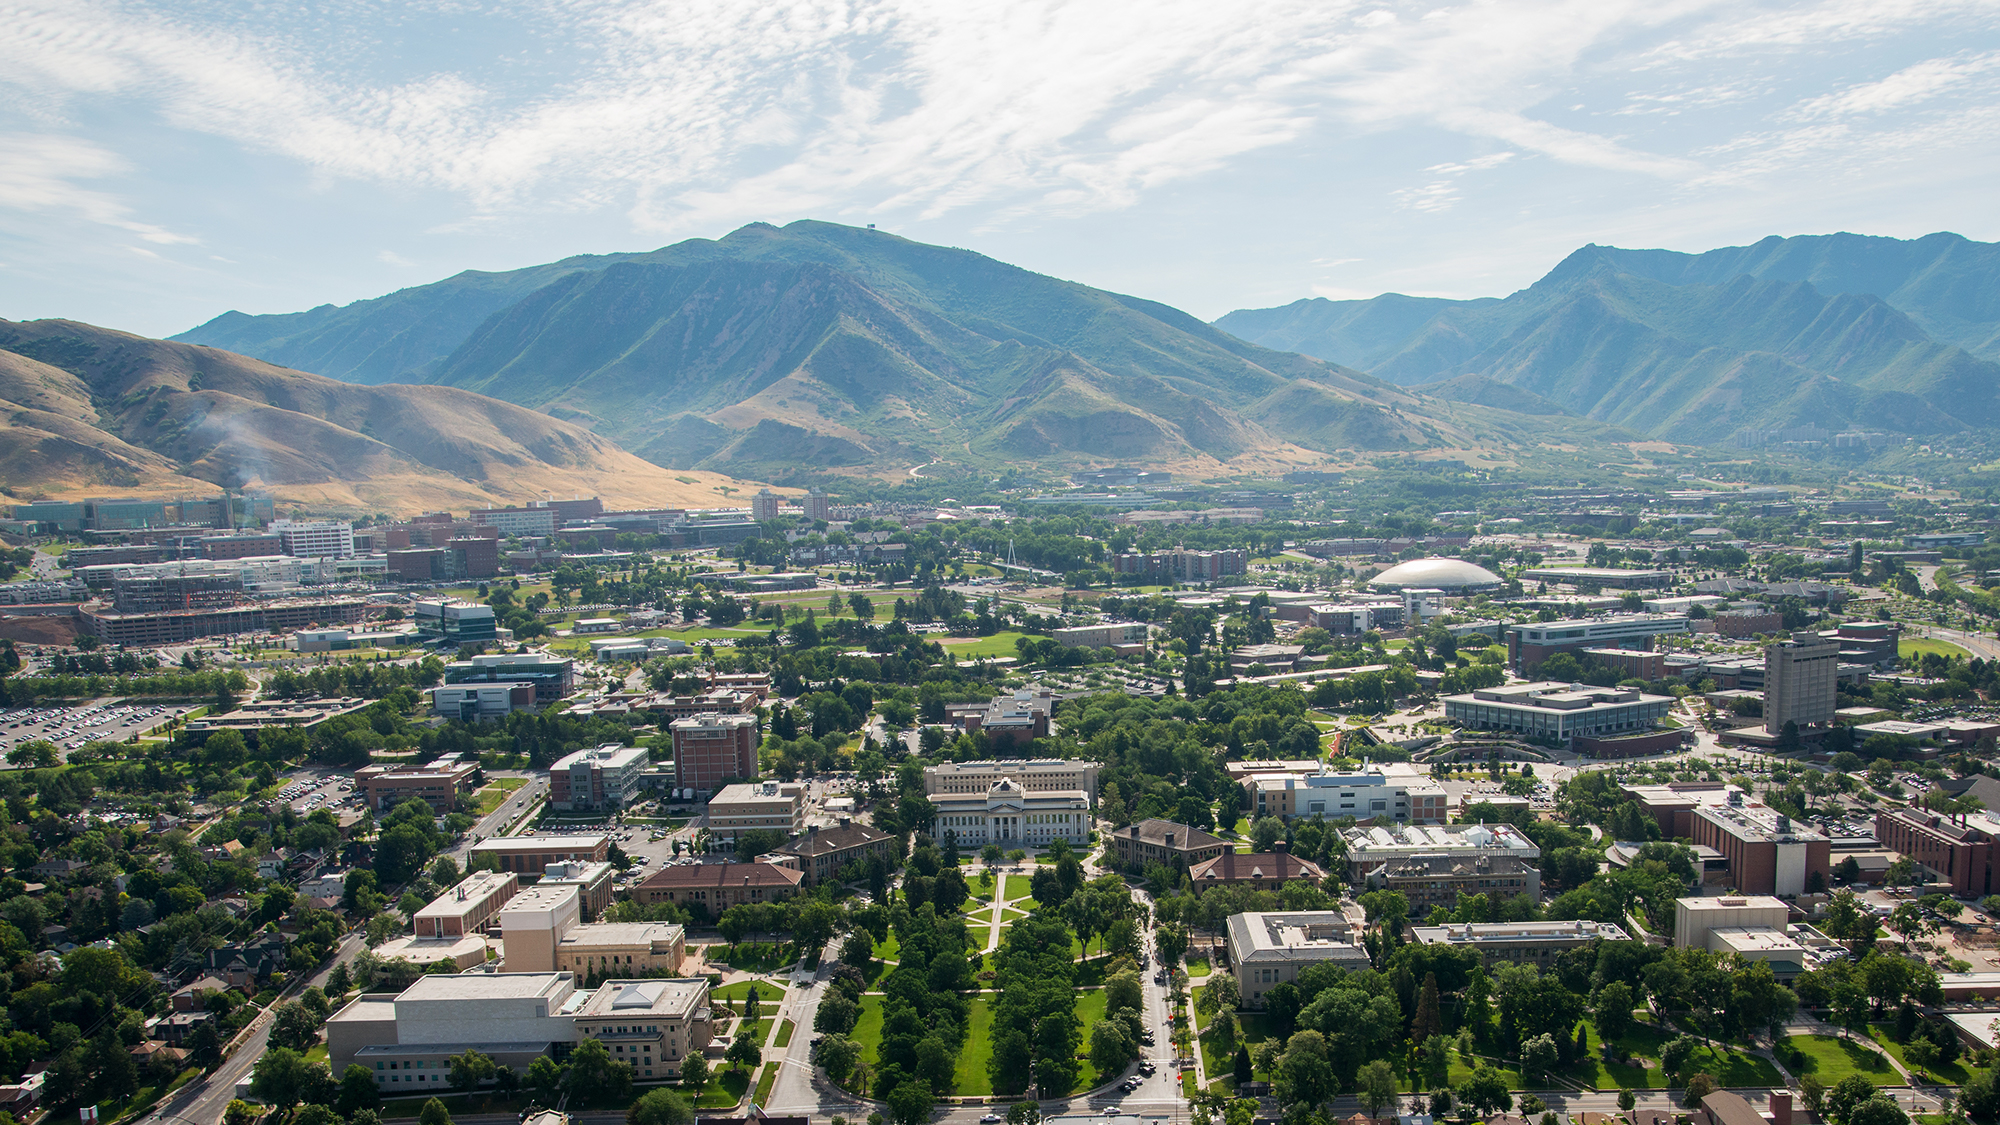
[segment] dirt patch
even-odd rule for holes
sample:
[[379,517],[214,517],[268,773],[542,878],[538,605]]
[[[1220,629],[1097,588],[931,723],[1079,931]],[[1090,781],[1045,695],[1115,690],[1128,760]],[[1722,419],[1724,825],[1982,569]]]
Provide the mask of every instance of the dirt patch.
[[73,618],[44,616],[0,616],[0,639],[11,640],[18,644],[31,644],[65,646],[73,642],[79,633]]

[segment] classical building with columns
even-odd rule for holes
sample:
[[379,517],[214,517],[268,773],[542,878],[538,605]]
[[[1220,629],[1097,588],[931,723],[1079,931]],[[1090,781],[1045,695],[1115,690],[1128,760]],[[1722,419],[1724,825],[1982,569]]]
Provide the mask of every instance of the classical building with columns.
[[1075,846],[1087,845],[1092,821],[1089,795],[1082,790],[1030,791],[1010,778],[1002,777],[980,793],[936,794],[930,797],[937,814],[931,833],[940,840],[953,835],[961,849],[982,847],[993,842],[1009,848],[1044,846],[1058,839]]

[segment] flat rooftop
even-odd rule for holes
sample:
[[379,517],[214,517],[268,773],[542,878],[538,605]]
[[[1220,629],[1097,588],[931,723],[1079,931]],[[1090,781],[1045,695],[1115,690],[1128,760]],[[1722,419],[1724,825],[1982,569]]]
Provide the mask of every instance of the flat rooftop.
[[1709,941],[1722,943],[1729,951],[1745,955],[1777,953],[1804,953],[1804,946],[1779,929],[1767,927],[1716,927],[1709,930]]
[[1616,924],[1579,920],[1513,923],[1468,923],[1439,926],[1416,926],[1411,929],[1418,941],[1425,944],[1494,945],[1529,945],[1546,942],[1588,940],[1600,937],[1615,941],[1628,940],[1625,931]]
[[1285,913],[1244,913],[1231,916],[1227,921],[1231,943],[1239,959],[1272,961],[1344,959],[1355,955],[1365,961],[1367,955],[1353,939],[1357,932],[1350,919],[1341,911],[1309,911]]
[[708,981],[701,979],[652,979],[644,980],[607,982],[595,991],[587,1002],[574,1013],[579,1018],[635,1015],[643,1013],[663,1015],[688,1013],[702,1006],[708,996]]
[[601,845],[608,845],[609,837],[603,834],[555,834],[545,835],[489,838],[474,845],[473,851],[495,851],[536,852],[562,850],[589,850]]
[[574,975],[568,972],[528,972],[522,973],[431,974],[421,976],[395,999],[418,1001],[475,999],[490,1000],[529,999],[554,995],[574,985]]
[[576,926],[559,941],[563,947],[588,946],[634,946],[679,940],[684,932],[680,925],[662,922],[607,923],[602,922]]

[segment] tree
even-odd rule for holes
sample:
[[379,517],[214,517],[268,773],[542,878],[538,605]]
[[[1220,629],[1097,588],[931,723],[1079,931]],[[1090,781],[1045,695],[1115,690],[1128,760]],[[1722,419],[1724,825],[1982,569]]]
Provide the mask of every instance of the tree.
[[378,1108],[381,1102],[381,1094],[372,1072],[366,1066],[356,1063],[348,1066],[344,1071],[336,1092],[335,1108],[345,1117],[351,1117],[357,1110]]
[[453,1125],[452,1119],[447,1108],[441,1100],[434,1097],[427,1100],[420,1111],[418,1120],[420,1125]]
[[693,1125],[694,1114],[688,1100],[675,1091],[664,1089],[655,1089],[642,1096],[629,1107],[626,1114],[627,1125]]
[[762,1062],[761,1048],[752,1032],[746,1030],[738,1032],[725,1052],[725,1061],[741,1069],[753,1068]]
[[293,1118],[291,1125],[342,1125],[342,1118],[330,1106],[310,1104],[301,1108]]
[[1961,1088],[1959,1104],[1966,1114],[1977,1120],[1989,1121],[2000,1115],[2000,1068],[1974,1068]]
[[826,1070],[828,1077],[838,1084],[843,1084],[853,1072],[861,1057],[860,1046],[843,1034],[836,1033],[823,1036],[813,1048],[813,1058],[816,1064]]
[[1382,1106],[1394,1103],[1397,1097],[1397,1081],[1394,1069],[1386,1060],[1376,1059],[1361,1067],[1356,1076],[1356,1096],[1371,1118],[1377,1116]]
[[1700,1105],[1703,1099],[1715,1090],[1715,1080],[1705,1072],[1695,1074],[1688,1079],[1684,1090],[1683,1103],[1691,1108]]
[[1030,1101],[1023,1101],[1011,1105],[1006,1115],[1008,1125],[1040,1125],[1042,1115],[1037,1103]]
[[1520,1068],[1523,1079],[1527,1081],[1543,1081],[1559,1063],[1560,1052],[1552,1036],[1544,1032],[1523,1042],[1520,1048]]
[[595,1100],[618,1102],[625,1100],[632,1086],[633,1068],[629,1063],[613,1059],[608,1049],[598,1038],[587,1038],[571,1053],[563,1080],[564,1087],[579,1101]]
[[1252,1081],[1254,1074],[1252,1062],[1247,1045],[1238,1047],[1234,1062],[1233,1075],[1235,1082],[1239,1087],[1243,1084]]
[[1426,973],[1420,990],[1417,1010],[1412,1022],[1410,1034],[1412,1042],[1420,1044],[1428,1041],[1432,1035],[1437,1034],[1443,1030],[1443,1022],[1441,1017],[1438,984],[1435,973]]
[[935,1098],[928,1083],[920,1079],[913,1079],[899,1084],[889,1096],[888,1103],[894,1125],[925,1125],[935,1105]]
[[682,1084],[697,1098],[710,1080],[710,1072],[704,1057],[698,1054],[690,1054],[681,1063],[680,1072]]
[[1627,1113],[1631,1112],[1636,1105],[1636,1097],[1631,1089],[1621,1089],[1618,1095],[1617,1104],[1620,1110]]
[[1512,1106],[1512,1098],[1505,1079],[1497,1069],[1482,1064],[1456,1090],[1456,1099],[1482,1116],[1489,1116],[1495,1112],[1509,1110]]
[[1669,1041],[1661,1048],[1660,1057],[1663,1071],[1672,1079],[1684,1074],[1698,1045],[1697,1041],[1691,1036],[1681,1035]]
[[1326,1040],[1320,1032],[1308,1029],[1294,1033],[1287,1041],[1285,1050],[1278,1064],[1278,1079],[1283,1089],[1281,1101],[1316,1106],[1334,1096],[1338,1088],[1338,1079],[1329,1059]]
[[480,1051],[470,1049],[460,1055],[449,1059],[448,1083],[454,1090],[471,1091],[493,1077],[497,1068],[494,1060]]
[[308,1051],[317,1041],[318,1021],[304,1005],[296,1000],[278,1005],[275,1011],[270,1037],[271,1041],[281,1046],[300,1052]]
[[261,1108],[240,1099],[231,1099],[225,1108],[223,1120],[225,1125],[249,1125],[262,1115]]
[[257,1061],[252,1071],[251,1092],[255,1097],[287,1111],[301,1101],[310,1078],[311,1067],[300,1053],[289,1048],[279,1046],[268,1049]]
[[867,931],[857,928],[849,933],[842,942],[839,951],[839,959],[843,962],[865,971],[871,962],[874,948],[873,938]]
[[1826,1116],[1838,1125],[1848,1125],[1851,1112],[1878,1094],[1876,1087],[1864,1076],[1854,1074],[1843,1078],[1826,1092],[1825,1099]]
[[[532,1061],[527,1072],[527,1083],[538,1101],[545,1105],[553,1105],[560,1099],[565,1075],[565,1068],[548,1055],[539,1055]],[[684,1072],[689,1062],[700,1062],[700,1055],[691,1055],[683,1065]]]
[[1610,981],[1598,989],[1593,1001],[1592,1012],[1601,1042],[1610,1045],[1623,1038],[1630,1028],[1635,1001],[1631,987],[1623,981]]
[[1844,1125],[1909,1125],[1909,1116],[1890,1097],[1877,1093],[1849,1111]]
[[223,1043],[214,1018],[197,1025],[190,1038],[190,1052],[195,1062],[207,1070],[213,1070],[223,1062]]

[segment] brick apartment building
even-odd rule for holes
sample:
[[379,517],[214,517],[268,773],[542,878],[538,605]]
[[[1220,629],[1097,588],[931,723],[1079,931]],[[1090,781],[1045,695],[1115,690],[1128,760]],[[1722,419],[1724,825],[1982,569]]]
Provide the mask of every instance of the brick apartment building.
[[1979,897],[1994,893],[1995,836],[1984,828],[1985,817],[1974,823],[1969,817],[1964,822],[1920,809],[1885,809],[1878,812],[1875,823],[1877,841],[1881,847],[1901,853],[1935,873],[1938,878],[1951,884],[1953,895]]
[[439,761],[414,765],[369,765],[357,770],[355,775],[356,787],[369,808],[382,813],[411,798],[423,799],[440,817],[456,811],[459,795],[471,791],[473,778],[478,771],[477,764],[457,761]]
[[673,742],[677,786],[711,794],[727,781],[755,778],[758,771],[758,722],[753,714],[705,714],[673,720],[670,726]]

